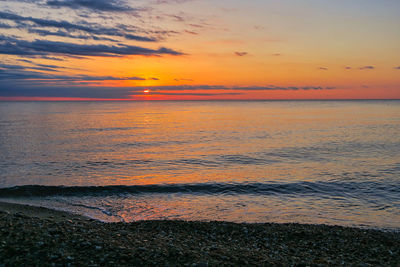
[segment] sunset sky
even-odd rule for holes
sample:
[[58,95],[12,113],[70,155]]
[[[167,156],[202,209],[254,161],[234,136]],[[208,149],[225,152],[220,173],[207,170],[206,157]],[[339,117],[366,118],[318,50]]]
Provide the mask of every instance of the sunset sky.
[[400,0],[253,0],[249,1],[229,0],[125,0],[0,0],[0,100],[113,100],[230,99],[400,99]]

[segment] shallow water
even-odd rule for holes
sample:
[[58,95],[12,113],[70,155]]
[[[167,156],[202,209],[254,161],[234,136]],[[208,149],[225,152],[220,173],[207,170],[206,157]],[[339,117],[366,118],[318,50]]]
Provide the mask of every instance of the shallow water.
[[0,102],[0,199],[49,207],[81,213],[106,221],[153,219],[225,220],[240,222],[287,222],[320,223],[395,229],[400,229],[400,101],[183,101],[171,102]]

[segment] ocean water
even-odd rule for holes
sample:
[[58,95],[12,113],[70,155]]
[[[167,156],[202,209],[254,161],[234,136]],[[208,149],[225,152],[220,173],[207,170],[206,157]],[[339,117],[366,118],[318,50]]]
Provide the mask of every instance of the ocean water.
[[0,200],[42,206],[79,213],[104,221],[130,221],[154,219],[221,220],[240,222],[290,222],[327,224],[400,230],[400,101],[188,101],[172,102],[0,102]]

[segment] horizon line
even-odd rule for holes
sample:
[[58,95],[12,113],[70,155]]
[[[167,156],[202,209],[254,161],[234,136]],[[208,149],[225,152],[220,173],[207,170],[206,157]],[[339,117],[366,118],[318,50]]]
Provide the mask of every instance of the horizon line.
[[252,101],[256,102],[257,101],[396,101],[400,100],[400,98],[360,98],[338,99],[324,99],[319,99],[156,99],[152,100],[148,99],[76,99],[58,100],[54,99],[32,100],[6,100],[0,99],[0,102],[163,102],[170,101],[179,102],[202,101],[212,101],[216,102],[221,101],[229,102]]

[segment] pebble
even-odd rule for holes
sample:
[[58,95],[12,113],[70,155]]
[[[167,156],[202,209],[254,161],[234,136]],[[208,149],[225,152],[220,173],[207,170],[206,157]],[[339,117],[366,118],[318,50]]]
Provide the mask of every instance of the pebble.
[[333,226],[290,224],[239,224],[224,222],[147,221],[132,223],[100,223],[96,221],[82,221],[72,220],[67,217],[63,221],[47,220],[20,215],[8,214],[0,211],[0,267],[11,266],[118,266],[122,265],[129,266],[214,266],[273,265],[294,266],[299,263],[305,266],[343,265],[348,266],[396,266],[400,261],[400,233]]

